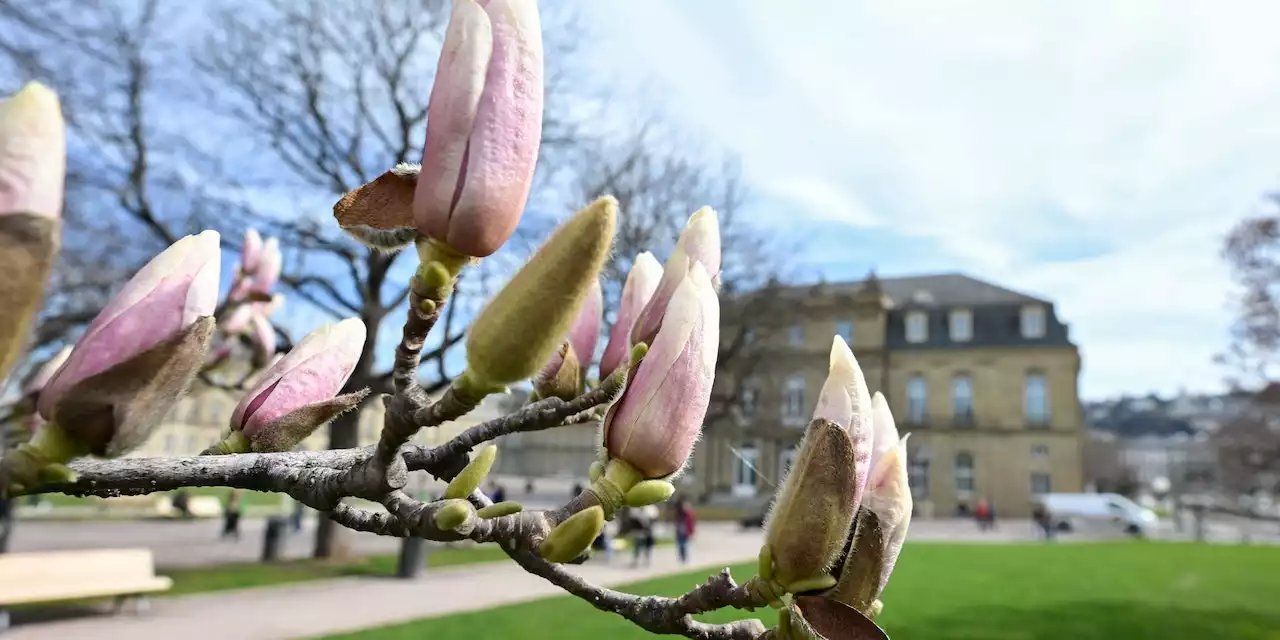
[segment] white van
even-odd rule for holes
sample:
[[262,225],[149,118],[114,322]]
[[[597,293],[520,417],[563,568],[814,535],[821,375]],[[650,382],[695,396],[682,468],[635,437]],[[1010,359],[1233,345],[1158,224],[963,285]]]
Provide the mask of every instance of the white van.
[[1040,502],[1046,509],[1054,526],[1058,531],[1102,534],[1109,533],[1122,533],[1137,537],[1148,537],[1154,534],[1158,520],[1155,513],[1118,494],[1080,493],[1076,494],[1056,493],[1040,496]]

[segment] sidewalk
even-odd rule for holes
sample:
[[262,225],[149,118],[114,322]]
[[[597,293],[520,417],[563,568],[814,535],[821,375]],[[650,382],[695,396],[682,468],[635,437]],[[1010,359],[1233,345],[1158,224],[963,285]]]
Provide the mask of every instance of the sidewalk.
[[[99,616],[19,626],[5,634],[6,640],[106,640],[123,637],[133,640],[224,640],[228,638],[263,640],[313,637],[531,600],[563,593],[551,584],[526,573],[510,561],[428,571],[418,580],[351,578],[274,587],[228,591],[169,598],[153,598],[150,612],[140,615]],[[656,547],[650,568],[630,569],[630,555],[616,555],[610,565],[597,561],[571,569],[598,585],[613,586],[704,566],[708,575],[724,566],[752,560],[757,553],[763,536],[760,531],[741,532],[734,527],[707,524],[691,547],[692,565],[680,566],[673,547]]]

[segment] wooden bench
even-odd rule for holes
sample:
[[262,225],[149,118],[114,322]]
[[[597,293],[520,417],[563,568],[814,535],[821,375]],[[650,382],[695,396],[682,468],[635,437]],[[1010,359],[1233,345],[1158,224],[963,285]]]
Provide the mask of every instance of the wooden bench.
[[0,554],[0,631],[8,626],[8,616],[2,613],[4,607],[20,604],[109,597],[116,597],[116,611],[120,610],[126,601],[132,599],[138,612],[147,610],[146,594],[167,590],[172,587],[172,579],[155,574],[152,553],[146,549],[106,549]]

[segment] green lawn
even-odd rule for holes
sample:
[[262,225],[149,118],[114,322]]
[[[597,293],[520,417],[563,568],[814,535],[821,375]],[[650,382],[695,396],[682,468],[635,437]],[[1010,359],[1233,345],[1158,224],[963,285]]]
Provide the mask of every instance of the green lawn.
[[[886,608],[880,622],[895,639],[962,640],[1123,639],[1127,640],[1280,639],[1280,548],[1125,542],[1101,544],[964,545],[919,543],[908,545],[885,595]],[[618,617],[596,611],[576,598],[560,597],[486,611],[413,622],[334,637],[356,640],[521,638],[525,640],[620,639],[648,637],[644,632]],[[626,587],[630,592],[677,595],[708,575],[706,570]],[[712,621],[725,621],[754,614],[725,610],[706,617]],[[745,566],[733,570],[740,581],[750,577],[753,567]],[[773,624],[772,611],[763,612],[767,624]]]
[[[397,555],[381,555],[340,562],[301,560],[268,564],[256,563],[234,564],[197,568],[160,570],[161,574],[171,577],[175,583],[172,589],[159,595],[179,595],[219,590],[266,586],[322,579],[352,576],[391,576],[396,572]],[[426,561],[428,569],[467,564],[499,561],[507,557],[495,544],[463,547],[435,548],[428,551]]]

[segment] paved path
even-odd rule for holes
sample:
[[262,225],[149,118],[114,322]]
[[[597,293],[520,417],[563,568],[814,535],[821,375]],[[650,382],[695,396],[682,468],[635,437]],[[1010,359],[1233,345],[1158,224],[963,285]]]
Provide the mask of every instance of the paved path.
[[[561,593],[557,588],[508,562],[429,571],[417,580],[354,578],[168,598],[153,598],[150,612],[144,615],[92,616],[78,619],[20,625],[5,634],[5,640],[110,640],[123,637],[132,640],[225,640],[229,638],[256,640],[306,638],[536,599]],[[760,531],[743,532],[719,525],[701,532],[692,550],[695,566],[708,566],[708,575],[716,568],[754,558],[761,542]],[[615,557],[610,565],[596,561],[572,569],[597,584],[611,586],[689,569],[678,564],[674,548],[658,547],[649,568],[631,569],[628,557]]]

